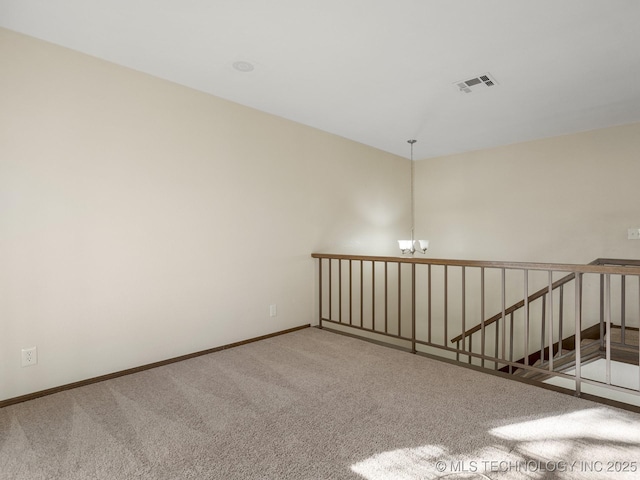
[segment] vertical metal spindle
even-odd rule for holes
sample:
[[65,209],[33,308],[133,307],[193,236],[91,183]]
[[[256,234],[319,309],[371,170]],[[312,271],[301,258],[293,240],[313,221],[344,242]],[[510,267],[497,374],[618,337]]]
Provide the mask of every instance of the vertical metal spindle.
[[485,268],[481,266],[481,286],[480,290],[481,298],[480,304],[481,324],[481,356],[482,354],[481,363],[481,367],[485,367],[485,358],[484,360],[485,352],[485,343],[486,339],[485,324]]
[[364,273],[363,275],[364,267],[363,260],[360,260],[360,327],[363,327],[363,320],[364,300]]
[[530,310],[529,305],[528,282],[529,275],[528,270],[524,269],[524,314],[525,320],[524,333],[525,337],[524,342],[524,362],[525,366],[529,366],[529,346],[530,340],[529,336],[530,332],[530,319],[529,314]]
[[545,360],[545,337],[546,329],[545,331],[546,321],[546,292],[542,299],[541,325],[541,350],[540,348],[541,356],[541,365]]
[[446,264],[444,267],[444,339],[445,345],[447,345],[448,333],[448,267]]
[[581,396],[581,347],[580,349],[581,341],[581,310],[582,304],[581,300],[582,294],[582,274],[576,272],[575,277],[575,343],[574,347],[575,359],[575,386],[576,396]]
[[564,299],[564,285],[559,286],[559,314],[558,321],[559,337],[558,356],[562,356],[563,340],[563,321]]
[[502,354],[501,358],[506,360],[506,312],[505,314],[506,306],[506,269],[502,268],[501,280],[501,284],[502,316],[501,315],[502,323]]
[[466,351],[466,334],[465,336],[466,328],[466,304],[465,289],[466,279],[465,281],[466,273],[466,268],[462,265],[461,278],[462,283],[461,288],[461,311],[462,333],[463,334],[462,341],[462,349]]
[[338,261],[338,273],[339,277],[338,286],[339,294],[338,298],[339,302],[339,311],[338,320],[341,324],[342,322],[342,261],[340,258]]
[[604,348],[605,331],[604,326],[604,274],[600,274],[600,338],[599,336],[600,342],[600,349],[603,350]]
[[323,290],[322,286],[323,282],[322,270],[323,266],[322,264],[323,258],[319,257],[319,304],[318,308],[319,322],[318,326],[320,330],[323,328],[322,323],[322,319],[323,315],[322,311],[323,299]]
[[412,284],[411,286],[412,294],[411,300],[412,304],[411,319],[412,329],[411,337],[412,347],[411,352],[416,354],[416,263],[411,263],[412,271]]
[[[469,338],[469,346],[468,350],[470,354],[471,353],[473,352],[472,339],[473,341],[473,335],[470,335]],[[472,364],[472,356],[470,355],[468,355],[468,363],[471,364]]]
[[456,341],[456,361],[459,362],[460,360],[460,355],[459,351],[460,347],[460,340]]
[[552,372],[554,367],[553,364],[553,349],[554,344],[553,340],[554,336],[553,313],[553,272],[550,270],[548,273],[548,294],[549,298],[548,305],[549,336],[549,371]]
[[349,325],[352,325],[353,319],[353,268],[352,261],[353,260],[349,259]]
[[401,264],[402,263],[398,262],[398,336],[401,336],[401,315],[402,311],[401,306]]
[[606,343],[605,349],[606,367],[606,382],[609,386],[611,383],[611,331],[610,327],[611,317],[611,283],[610,274],[605,274],[605,321]]
[[372,269],[372,298],[371,300],[372,304],[371,309],[372,307],[371,319],[372,317],[372,330],[376,331],[375,324],[376,326],[375,319],[375,300],[376,296],[375,285],[375,261],[371,261]]
[[385,308],[384,325],[385,333],[388,333],[388,263],[386,260],[384,263],[385,281],[384,288],[385,292],[384,301]]
[[428,266],[428,291],[427,295],[428,307],[427,317],[428,323],[428,343],[432,343],[432,307],[431,302],[432,296],[431,279],[432,281],[431,272],[431,263]]
[[500,319],[498,319],[495,323],[495,335],[494,350],[495,366],[495,370],[499,369],[498,357],[499,353],[499,333]]
[[626,323],[625,319],[626,315],[626,276],[621,274],[621,342],[623,345],[626,344],[625,337]]
[[[509,361],[513,363],[513,358],[514,338],[513,330],[514,328],[514,314],[515,313],[511,312],[510,317],[510,332],[509,353]],[[509,373],[512,374],[513,372],[513,366],[510,362],[509,369]]]
[[328,319],[331,320],[333,319],[332,310],[332,289],[333,291],[332,284],[332,263],[333,263],[332,259],[328,259],[329,267],[328,274],[329,280],[328,284],[329,296],[329,306]]

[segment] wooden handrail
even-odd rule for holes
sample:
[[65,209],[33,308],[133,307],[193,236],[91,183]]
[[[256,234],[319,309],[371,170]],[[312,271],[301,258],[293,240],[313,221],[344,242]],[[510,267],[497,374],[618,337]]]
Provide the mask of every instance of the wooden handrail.
[[[640,261],[615,260],[607,259],[604,264],[598,262],[602,259],[586,264],[539,263],[531,262],[516,262],[440,259],[428,258],[385,256],[351,255],[339,254],[312,253],[311,258],[325,259],[348,260],[403,263],[445,266],[478,267],[513,269],[539,271],[555,271],[577,273],[606,274],[617,274],[640,275]],[[625,268],[623,273],[620,267]]]

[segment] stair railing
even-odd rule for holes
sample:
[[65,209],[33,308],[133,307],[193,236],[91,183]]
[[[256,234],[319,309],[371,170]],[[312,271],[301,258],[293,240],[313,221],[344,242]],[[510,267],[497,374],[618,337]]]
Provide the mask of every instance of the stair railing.
[[[621,386],[611,379],[612,346],[622,344],[635,365],[640,364],[640,351],[627,340],[636,327],[623,320],[640,316],[640,261],[599,260],[586,265],[453,260],[421,258],[325,254],[316,253],[311,256],[317,259],[317,309],[318,325],[390,343],[415,353],[434,355],[470,364],[476,367],[512,371],[518,369],[570,381],[569,388],[579,395],[585,385],[620,391],[640,397],[640,368],[635,386]],[[581,348],[574,348],[573,371],[566,371],[562,350],[566,347],[581,345],[584,327],[600,322],[606,334],[602,346],[606,354],[607,376],[604,380],[583,377],[581,369],[584,361]],[[612,312],[617,313],[622,311],[621,341],[611,339]],[[537,351],[544,364],[534,365],[529,356]],[[488,318],[484,312],[495,308],[500,312]],[[600,336],[596,334],[592,340],[600,342]],[[602,284],[598,296],[598,278]],[[601,304],[593,308],[598,299]]]

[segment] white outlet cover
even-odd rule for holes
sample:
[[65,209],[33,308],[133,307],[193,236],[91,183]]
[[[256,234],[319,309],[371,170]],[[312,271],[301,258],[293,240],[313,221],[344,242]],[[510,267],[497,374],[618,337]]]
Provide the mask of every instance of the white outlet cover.
[[640,240],[640,228],[629,228],[628,231],[628,238],[629,240],[633,239]]
[[21,366],[23,367],[37,365],[37,347],[31,347],[29,348],[25,348],[21,350]]

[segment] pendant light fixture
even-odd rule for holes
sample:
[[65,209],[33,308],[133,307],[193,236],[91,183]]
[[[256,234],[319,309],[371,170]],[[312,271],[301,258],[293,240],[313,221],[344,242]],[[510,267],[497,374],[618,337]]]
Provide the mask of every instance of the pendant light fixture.
[[410,158],[411,166],[411,183],[410,187],[411,207],[411,240],[398,240],[400,251],[401,249],[402,254],[408,254],[412,255],[417,251],[425,254],[428,248],[429,240],[414,240],[415,216],[414,180],[414,170],[413,147],[417,140],[413,139],[406,141],[410,144],[411,152]]

